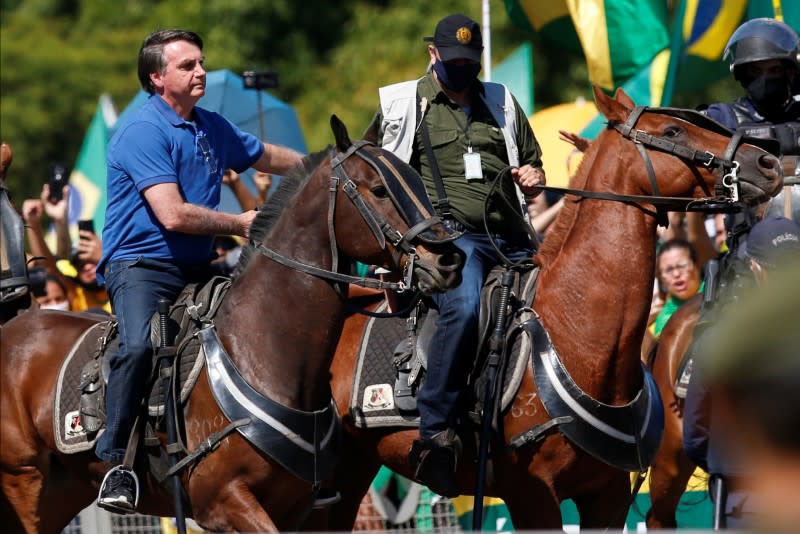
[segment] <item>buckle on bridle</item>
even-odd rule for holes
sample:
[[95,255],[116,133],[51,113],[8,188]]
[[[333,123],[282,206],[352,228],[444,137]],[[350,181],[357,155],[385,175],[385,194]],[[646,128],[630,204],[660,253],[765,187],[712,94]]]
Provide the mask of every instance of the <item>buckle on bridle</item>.
[[[637,130],[634,130],[631,136],[631,140],[635,143],[644,144],[646,144],[646,138],[651,136],[645,132],[646,131],[639,129],[635,129]],[[645,139],[644,141],[643,141],[639,139],[639,138],[640,133]]]
[[710,168],[714,161],[716,156],[712,153],[709,151],[705,151],[704,154],[708,156],[708,161],[702,161],[701,159],[701,164],[708,168]]
[[403,292],[412,287],[413,279],[412,281],[415,261],[417,257],[416,251],[414,247],[411,247],[407,254],[408,259],[404,268],[404,272],[403,279],[400,283],[401,287],[399,292]]

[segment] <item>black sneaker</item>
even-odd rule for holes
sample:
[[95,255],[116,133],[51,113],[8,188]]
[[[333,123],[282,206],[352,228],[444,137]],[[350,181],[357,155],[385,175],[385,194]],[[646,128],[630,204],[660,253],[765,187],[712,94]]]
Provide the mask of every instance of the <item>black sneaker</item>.
[[109,511],[120,514],[129,514],[135,512],[139,497],[138,479],[134,471],[124,466],[117,466],[109,470],[102,482],[97,502],[98,506]]

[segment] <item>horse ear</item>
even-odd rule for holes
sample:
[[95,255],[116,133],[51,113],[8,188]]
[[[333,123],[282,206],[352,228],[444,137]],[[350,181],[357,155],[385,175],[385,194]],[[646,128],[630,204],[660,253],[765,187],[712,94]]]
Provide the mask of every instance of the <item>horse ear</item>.
[[334,113],[330,120],[331,127],[335,137],[336,145],[339,151],[344,152],[348,150],[352,144],[345,125]]
[[631,110],[635,107],[635,104],[631,98],[624,90],[622,87],[618,87],[615,93],[615,99],[626,107]]
[[626,122],[630,110],[624,104],[608,96],[598,86],[593,85],[594,98],[598,109],[609,121],[620,122]]
[[7,169],[10,167],[12,159],[12,151],[10,145],[3,141],[0,147],[0,178],[4,178],[6,174]]

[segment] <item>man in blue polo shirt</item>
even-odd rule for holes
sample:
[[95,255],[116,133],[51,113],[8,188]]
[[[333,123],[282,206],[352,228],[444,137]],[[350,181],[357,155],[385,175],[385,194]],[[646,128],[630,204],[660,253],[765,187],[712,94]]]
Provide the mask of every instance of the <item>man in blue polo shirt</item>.
[[255,210],[234,215],[218,211],[223,171],[229,167],[240,173],[250,167],[265,172],[283,174],[301,161],[302,155],[287,148],[268,144],[241,130],[220,115],[194,106],[205,93],[206,75],[201,37],[191,31],[173,29],[156,31],[145,39],[139,51],[138,74],[141,85],[152,96],[111,140],[108,150],[108,198],[103,235],[104,254],[97,268],[98,280],[105,283],[119,324],[120,342],[119,352],[109,356],[110,370],[106,394],[107,426],[97,445],[96,455],[113,466],[102,483],[98,500],[99,506],[120,513],[133,513],[139,484],[133,472],[122,465],[130,431],[140,406],[151,365],[152,347],[149,338],[149,322],[160,299],[174,300],[186,284],[207,276],[215,234],[247,236]]

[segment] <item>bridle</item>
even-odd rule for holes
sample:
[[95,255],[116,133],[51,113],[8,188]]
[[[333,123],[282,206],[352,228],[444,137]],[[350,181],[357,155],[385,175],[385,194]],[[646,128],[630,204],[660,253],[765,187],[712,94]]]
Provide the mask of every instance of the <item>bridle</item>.
[[[655,218],[660,226],[668,227],[667,211],[737,211],[743,207],[739,202],[739,184],[738,171],[740,164],[733,158],[740,145],[745,142],[762,145],[764,141],[746,137],[740,132],[732,132],[709,118],[695,111],[672,108],[653,108],[646,106],[637,106],[631,112],[625,124],[610,122],[609,126],[634,143],[643,160],[653,192],[653,195],[630,195],[546,186],[540,189],[576,195],[581,197],[617,201],[636,205],[649,204],[656,206]],[[708,196],[704,198],[682,197],[661,197],[653,166],[647,148],[670,154],[684,160],[711,169],[716,169],[718,174],[713,196],[704,183],[700,184]],[[732,137],[722,157],[708,151],[699,151],[685,145],[676,143],[664,137],[652,135],[640,129],[634,129],[643,112],[659,113],[681,119],[703,128]]]
[[[332,259],[332,266],[330,270],[311,265],[287,257],[251,239],[250,245],[263,255],[289,268],[334,282],[355,284],[362,287],[392,290],[402,292],[412,287],[414,266],[418,256],[412,243],[415,239],[434,244],[447,243],[460,236],[443,225],[444,237],[436,234],[432,227],[443,222],[434,213],[427,197],[414,190],[415,177],[421,183],[418,175],[409,167],[402,165],[399,159],[384,151],[376,155],[364,148],[374,144],[360,140],[354,142],[345,152],[339,153],[332,146],[330,153],[331,174],[328,188],[329,196],[327,219]],[[340,187],[356,208],[381,247],[385,250],[387,240],[395,248],[393,259],[398,266],[404,253],[408,257],[401,282],[390,282],[374,278],[352,276],[338,272],[339,257],[334,225],[337,194]],[[356,184],[348,175],[343,163],[354,154],[368,164],[378,173],[394,204],[410,228],[404,233],[399,231],[365,201]],[[336,292],[344,293],[337,284]]]

